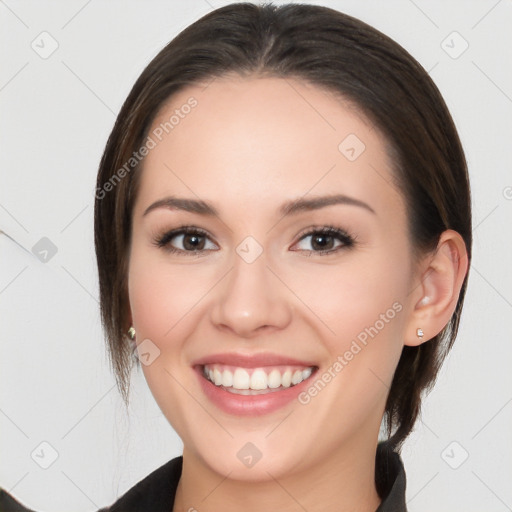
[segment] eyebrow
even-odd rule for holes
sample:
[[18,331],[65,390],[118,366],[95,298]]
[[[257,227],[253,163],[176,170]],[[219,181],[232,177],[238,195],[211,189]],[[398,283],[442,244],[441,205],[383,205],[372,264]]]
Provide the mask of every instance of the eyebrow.
[[159,200],[150,205],[144,212],[142,216],[145,216],[152,211],[159,208],[164,208],[174,210],[181,210],[200,214],[210,216],[218,216],[218,211],[214,206],[204,201],[185,198],[179,198],[171,196]]
[[357,206],[365,209],[376,215],[376,213],[372,207],[366,203],[358,199],[348,196],[339,194],[337,195],[332,195],[313,197],[309,199],[301,198],[293,201],[289,201],[280,207],[279,211],[283,216],[298,213],[298,212],[316,210],[325,207],[338,204]]
[[[363,208],[374,214],[377,214],[372,207],[366,203],[358,199],[348,196],[339,194],[337,195],[331,195],[314,197],[306,199],[302,198],[286,202],[279,208],[278,212],[283,216],[296,214],[300,212],[317,210],[329,206],[338,204],[354,206]],[[152,203],[144,212],[143,216],[156,209],[161,208],[186,211],[207,216],[219,216],[218,210],[210,203],[200,200],[170,196]]]

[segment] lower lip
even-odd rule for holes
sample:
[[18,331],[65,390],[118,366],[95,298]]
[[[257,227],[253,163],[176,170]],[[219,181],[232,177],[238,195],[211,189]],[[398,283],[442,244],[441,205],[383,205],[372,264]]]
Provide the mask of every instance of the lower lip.
[[[196,372],[198,376],[201,388],[206,396],[217,406],[222,410],[230,414],[242,416],[258,416],[271,413],[283,407],[296,399],[301,392],[310,385],[311,376],[307,379],[298,384],[280,391],[270,392],[264,394],[252,395],[240,395],[226,391],[221,387],[214,384],[203,376],[202,372],[202,368],[196,368]],[[316,374],[315,370],[312,375]]]

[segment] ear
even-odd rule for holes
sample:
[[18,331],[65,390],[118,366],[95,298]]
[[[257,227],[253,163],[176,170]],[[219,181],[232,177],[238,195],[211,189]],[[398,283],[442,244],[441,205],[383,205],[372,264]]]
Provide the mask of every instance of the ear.
[[[411,293],[412,299],[414,305],[407,326],[404,343],[409,346],[416,346],[436,336],[449,322],[455,309],[463,282],[468,270],[468,257],[465,244],[460,234],[452,230],[446,230],[441,235],[436,250],[428,255],[420,266],[420,274]],[[423,336],[418,336],[418,328],[423,332]]]

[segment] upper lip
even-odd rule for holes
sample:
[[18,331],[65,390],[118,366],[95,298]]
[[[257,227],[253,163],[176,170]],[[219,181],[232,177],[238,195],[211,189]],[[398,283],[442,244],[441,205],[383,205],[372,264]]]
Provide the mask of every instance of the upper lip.
[[240,367],[253,368],[269,366],[275,366],[284,365],[310,367],[316,366],[309,361],[303,361],[293,358],[277,354],[269,353],[250,354],[252,355],[233,353],[220,353],[202,357],[194,361],[192,366],[212,364],[223,364]]

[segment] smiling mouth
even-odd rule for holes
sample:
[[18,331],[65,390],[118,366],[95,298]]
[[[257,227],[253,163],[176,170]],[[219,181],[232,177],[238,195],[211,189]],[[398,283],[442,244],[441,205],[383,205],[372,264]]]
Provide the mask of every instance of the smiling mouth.
[[217,364],[205,364],[199,369],[202,376],[216,386],[223,389],[228,392],[241,395],[255,395],[266,394],[281,391],[297,385],[311,377],[318,368],[314,366],[307,367],[299,366],[269,366],[253,368],[238,367],[229,365]]

